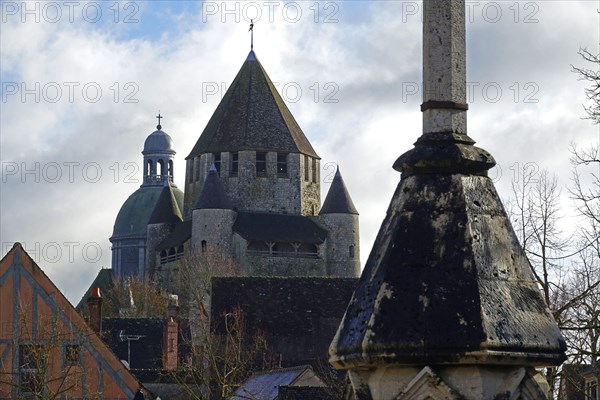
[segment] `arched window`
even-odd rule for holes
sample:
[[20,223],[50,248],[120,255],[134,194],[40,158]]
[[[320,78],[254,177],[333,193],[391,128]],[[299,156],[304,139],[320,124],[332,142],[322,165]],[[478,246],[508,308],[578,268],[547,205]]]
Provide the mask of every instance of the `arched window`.
[[167,254],[166,250],[162,250],[160,253],[160,263],[163,264],[167,262]]
[[153,171],[153,164],[152,160],[148,160],[147,162],[146,171],[146,176],[151,176]]
[[168,174],[169,176],[173,176],[173,162],[174,161],[170,160],[168,162]]
[[162,159],[161,159],[157,161],[157,175],[162,176],[164,173],[164,163]]

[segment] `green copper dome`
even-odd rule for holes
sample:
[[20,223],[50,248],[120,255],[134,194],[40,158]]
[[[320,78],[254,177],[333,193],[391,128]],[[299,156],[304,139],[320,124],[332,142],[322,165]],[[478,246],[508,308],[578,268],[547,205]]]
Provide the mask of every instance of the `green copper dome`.
[[[130,195],[121,208],[116,219],[111,240],[127,237],[146,236],[147,228],[148,223],[157,204],[164,186],[143,186]],[[176,187],[172,186],[172,190],[180,209],[183,209],[183,192]]]

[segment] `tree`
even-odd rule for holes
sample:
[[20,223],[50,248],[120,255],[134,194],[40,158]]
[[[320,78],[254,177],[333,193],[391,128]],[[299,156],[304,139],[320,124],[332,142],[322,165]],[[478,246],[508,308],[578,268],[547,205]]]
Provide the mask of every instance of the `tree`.
[[168,292],[156,282],[150,281],[145,281],[138,277],[115,277],[111,288],[104,293],[103,317],[123,317],[134,318],[163,317],[167,314],[168,300]]
[[197,251],[191,250],[181,259],[168,266],[164,267],[157,275],[157,283],[172,293],[176,293],[179,297],[183,313],[190,311],[190,305],[196,305],[207,309],[211,291],[211,279],[215,277],[240,276],[240,270],[239,263],[228,254],[215,247],[208,246]]
[[586,49],[580,49],[578,53],[586,61],[596,66],[596,70],[584,67],[576,67],[571,65],[573,71],[579,75],[579,79],[591,82],[591,87],[587,88],[585,91],[586,98],[591,101],[591,105],[587,106],[583,105],[587,114],[587,118],[592,120],[594,124],[600,124],[600,53],[595,55]]
[[257,363],[268,353],[266,340],[263,332],[259,331],[252,334],[248,331],[246,321],[242,310],[237,308],[229,312],[221,315],[219,319],[211,322],[211,329],[204,329],[200,335],[196,335],[190,346],[192,350],[188,361],[170,374],[180,386],[184,388],[190,398],[199,400],[232,399],[236,389],[257,369]]
[[552,175],[546,170],[539,172],[529,164],[525,164],[520,170],[517,178],[512,185],[514,199],[512,203],[511,217],[520,242],[530,261],[535,278],[543,292],[546,303],[552,307],[561,287],[554,283],[565,275],[565,269],[560,261],[567,248],[568,241],[565,237],[560,227],[560,192],[556,175]]
[[[597,147],[580,150],[572,145],[572,160],[574,167],[573,184],[569,191],[575,202],[576,211],[580,218],[580,222],[571,237],[566,237],[560,229],[561,219],[559,198],[560,194],[556,178],[545,171],[539,173],[528,164],[524,165],[513,185],[513,199],[510,204],[511,216],[515,230],[532,266],[532,270],[548,305],[567,342],[569,362],[577,364],[590,364],[598,361],[600,342],[600,244],[600,175],[593,167],[600,166]],[[564,378],[560,368],[546,369],[546,378],[552,389],[552,394],[556,395],[560,380]]]
[[[519,170],[515,179],[512,184],[513,197],[510,216],[521,244],[529,259],[534,276],[555,319],[560,327],[563,315],[572,305],[572,299],[565,295],[563,281],[567,273],[562,263],[568,242],[560,228],[560,191],[557,180],[556,175],[552,175],[546,170],[538,172],[536,165],[528,163],[523,165]],[[558,387],[559,370],[555,368],[548,368],[545,375],[553,394]]]
[[231,399],[235,391],[252,373],[270,365],[265,333],[261,331],[249,332],[243,311],[238,308],[230,310],[222,315],[210,316],[211,280],[216,277],[239,276],[240,272],[239,264],[228,254],[215,247],[208,246],[188,251],[184,257],[157,271],[156,278],[170,293],[175,293],[179,296],[182,315],[188,315],[191,336],[186,346],[192,350],[187,361],[176,370],[169,373],[170,378],[175,380],[192,399]]

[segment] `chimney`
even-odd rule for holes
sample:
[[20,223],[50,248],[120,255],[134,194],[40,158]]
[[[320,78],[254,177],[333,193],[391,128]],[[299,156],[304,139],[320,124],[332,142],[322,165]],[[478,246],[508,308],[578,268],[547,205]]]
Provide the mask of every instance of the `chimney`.
[[163,327],[163,369],[169,371],[177,368],[178,360],[178,327],[177,316],[179,308],[177,295],[169,295],[169,302],[168,306],[167,317]]
[[100,288],[94,287],[92,290],[91,294],[87,300],[87,302],[89,313],[89,325],[96,333],[100,334],[102,326],[102,304],[103,300],[101,296]]

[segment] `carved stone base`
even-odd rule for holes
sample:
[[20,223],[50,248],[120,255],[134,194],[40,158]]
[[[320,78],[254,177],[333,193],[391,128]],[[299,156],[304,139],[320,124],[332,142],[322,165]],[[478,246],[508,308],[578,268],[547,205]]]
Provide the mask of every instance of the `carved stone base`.
[[379,368],[373,371],[350,371],[349,375],[353,400],[421,400],[425,399],[442,400],[456,399],[465,400],[547,400],[549,387],[544,377],[533,368],[513,367],[457,366],[427,366],[421,369],[414,367],[389,366]]

